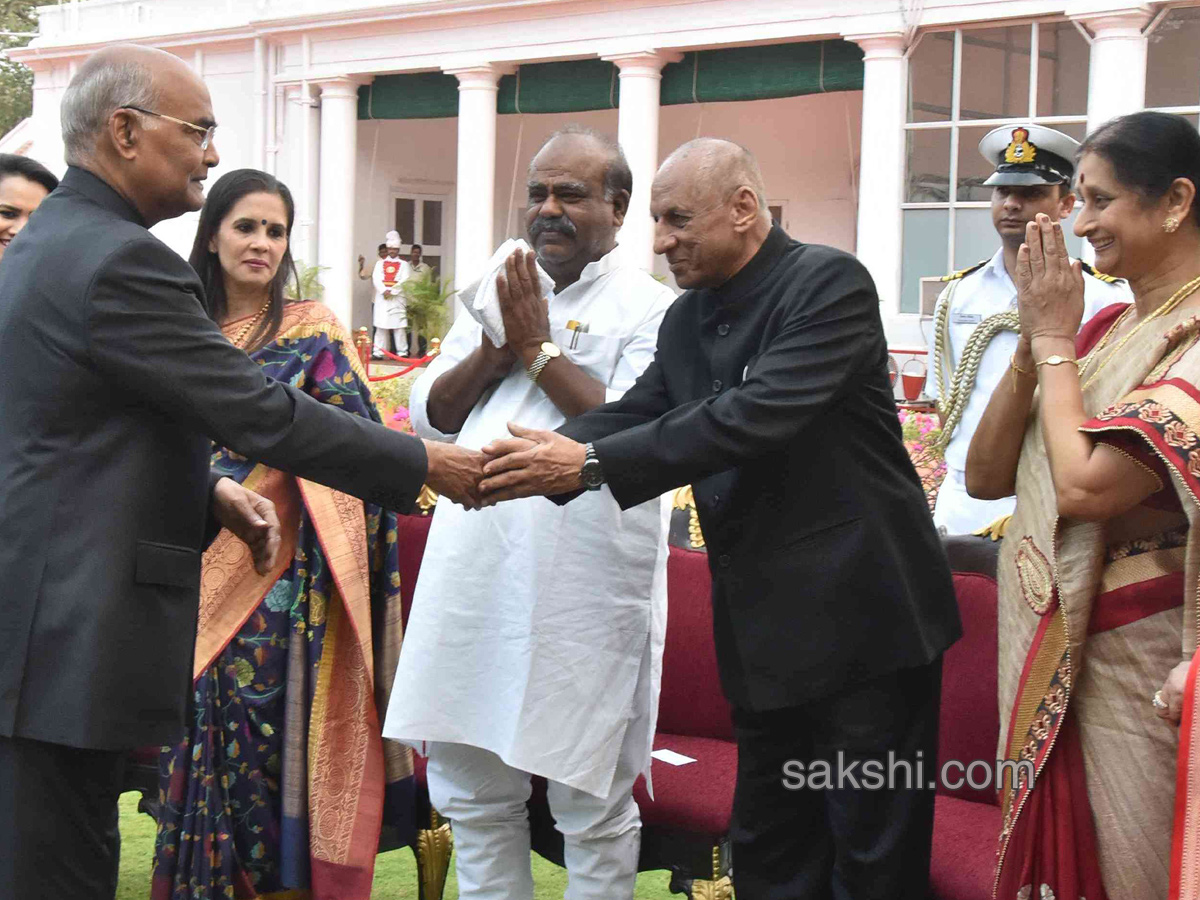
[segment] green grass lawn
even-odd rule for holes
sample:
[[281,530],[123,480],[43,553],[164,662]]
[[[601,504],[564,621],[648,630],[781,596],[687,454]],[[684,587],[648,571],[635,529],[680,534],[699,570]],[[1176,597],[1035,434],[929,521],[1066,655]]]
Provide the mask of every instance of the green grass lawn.
[[[154,821],[148,816],[137,812],[137,793],[124,794],[120,804],[122,844],[120,875],[117,900],[144,900],[148,897],[154,838]],[[373,900],[416,900],[418,895],[415,863],[412,852],[407,847],[378,856],[372,895]],[[551,900],[562,897],[566,884],[566,871],[533,854],[533,869],[536,900]],[[638,879],[635,900],[676,900],[680,895],[672,895],[668,890],[669,872],[658,871],[641,874]],[[457,900],[458,892],[452,864],[444,900]]]

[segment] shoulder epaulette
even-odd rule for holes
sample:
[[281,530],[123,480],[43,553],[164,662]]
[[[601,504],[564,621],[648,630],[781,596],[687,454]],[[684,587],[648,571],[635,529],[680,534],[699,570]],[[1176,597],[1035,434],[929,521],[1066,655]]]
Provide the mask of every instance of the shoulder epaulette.
[[1119,283],[1122,279],[1100,272],[1087,263],[1081,261],[1081,268],[1085,273],[1094,277],[1100,281],[1109,284]]
[[941,278],[941,282],[949,282],[961,279],[985,266],[990,260],[990,258],[981,261],[969,267],[945,276]]

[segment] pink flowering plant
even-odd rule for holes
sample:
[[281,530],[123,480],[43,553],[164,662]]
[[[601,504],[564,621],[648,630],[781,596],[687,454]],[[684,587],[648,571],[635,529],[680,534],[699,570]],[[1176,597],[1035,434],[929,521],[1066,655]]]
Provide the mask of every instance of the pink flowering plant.
[[923,485],[931,511],[934,506],[940,485],[946,473],[946,466],[942,449],[939,445],[941,429],[936,413],[905,409],[901,409],[899,413],[904,443]]
[[412,384],[423,371],[423,367],[399,377],[371,383],[371,392],[384,424],[390,428],[411,434],[413,430],[410,414],[408,407]]

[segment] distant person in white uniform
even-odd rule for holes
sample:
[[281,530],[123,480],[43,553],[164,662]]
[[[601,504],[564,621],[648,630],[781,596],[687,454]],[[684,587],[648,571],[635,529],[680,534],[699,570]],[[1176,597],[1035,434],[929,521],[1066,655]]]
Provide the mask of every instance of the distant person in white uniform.
[[[622,512],[605,485],[562,507],[542,498],[523,499],[459,516],[453,504],[439,503],[434,514],[396,676],[406,688],[389,706],[383,733],[427,753],[430,801],[453,825],[459,896],[465,900],[532,900],[530,836],[526,807],[532,773],[548,779],[548,803],[564,842],[568,900],[631,900],[640,848],[641,815],[631,793],[638,774],[649,773],[665,632],[667,506],[661,498]],[[548,138],[528,169],[527,236],[541,265],[555,283],[548,304],[541,294],[532,254],[513,253],[498,284],[507,344],[497,349],[471,316],[457,317],[439,355],[413,386],[409,408],[417,434],[477,449],[506,434],[509,421],[545,430],[622,395],[653,360],[660,322],[675,294],[634,264],[624,261],[615,240],[632,192],[632,174],[615,140],[573,127]]]
[[[1017,290],[1014,278],[1018,250],[1024,240],[1026,225],[1041,212],[1056,220],[1068,219],[1076,200],[1071,187],[1078,141],[1054,129],[1031,124],[992,129],[980,142],[978,151],[997,169],[983,184],[993,187],[991,206],[993,223],[1002,245],[991,259],[951,275],[935,306],[933,359],[925,390],[936,402],[942,425],[947,473],[938,494],[934,515],[935,524],[949,534],[966,534],[980,530],[1013,511],[1016,499],[978,500],[967,495],[964,470],[970,441],[997,384],[1008,373],[1018,342]],[[1086,264],[1084,323],[1110,304],[1133,302],[1126,283],[1099,273]]]
[[401,238],[397,231],[388,231],[385,240],[387,254],[378,260],[374,268],[372,278],[375,294],[373,317],[375,329],[373,358],[382,360],[384,350],[400,354],[408,352],[406,335],[407,321],[405,301],[401,286],[412,274],[409,263],[400,257]]

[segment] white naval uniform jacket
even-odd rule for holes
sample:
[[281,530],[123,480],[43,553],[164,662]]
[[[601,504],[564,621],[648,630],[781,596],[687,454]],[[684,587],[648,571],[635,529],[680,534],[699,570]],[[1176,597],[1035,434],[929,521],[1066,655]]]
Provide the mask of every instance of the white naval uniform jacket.
[[[411,263],[401,258],[385,258],[377,261],[373,271],[372,280],[375,291],[375,298],[373,312],[373,325],[378,328],[395,329],[407,328],[405,298],[399,287],[412,276]],[[385,291],[395,291],[392,297],[385,296]]]
[[[645,745],[644,773],[649,776],[665,631],[668,502],[663,497],[622,512],[606,487],[559,506],[538,496],[470,512],[445,500],[436,505],[383,734],[422,749],[423,741],[460,742],[494,752],[508,765],[601,797],[607,797],[627,728],[639,729],[629,737]],[[570,360],[607,386],[607,401],[620,397],[654,358],[659,324],[675,294],[637,267],[620,263],[619,248],[584,269],[579,281],[549,299],[551,338]],[[409,408],[417,435],[477,449],[507,434],[508,421],[539,429],[556,429],[566,419],[518,362],[508,376],[481,397],[457,435],[441,434],[428,421],[427,402],[434,381],[480,346],[483,329],[469,317],[460,314],[447,336],[440,355],[413,386]],[[569,330],[568,323],[582,323],[588,330]]]
[[[974,499],[965,492],[965,466],[969,445],[998,383],[1006,374],[1020,337],[1014,332],[1003,331],[992,338],[981,358],[972,392],[945,453],[948,474],[934,513],[935,524],[946,527],[949,534],[966,534],[987,526],[1001,516],[1012,513],[1016,498],[988,501]],[[985,265],[947,286],[938,299],[938,311],[950,297],[948,350],[953,368],[943,363],[943,374],[947,381],[960,364],[963,350],[974,329],[990,316],[1017,308],[1017,288],[1006,270],[1001,248]],[[1081,324],[1085,324],[1097,313],[1111,304],[1132,302],[1132,296],[1124,281],[1109,283],[1084,273],[1085,307]],[[935,336],[931,336],[926,392],[930,398],[939,399],[940,388],[937,382],[932,356]]]

